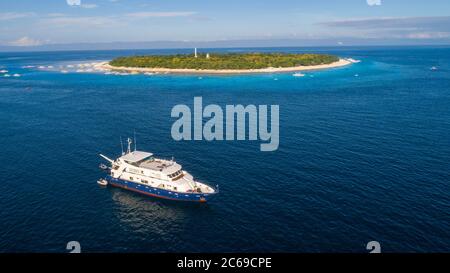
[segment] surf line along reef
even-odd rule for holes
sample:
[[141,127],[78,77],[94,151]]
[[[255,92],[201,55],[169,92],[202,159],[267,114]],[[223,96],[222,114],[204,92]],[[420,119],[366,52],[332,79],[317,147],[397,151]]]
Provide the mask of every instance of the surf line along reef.
[[344,66],[352,63],[350,61],[333,55],[323,54],[297,54],[275,53],[231,53],[197,54],[196,52],[192,54],[160,55],[132,56],[118,57],[107,63],[102,63],[102,68],[107,70],[137,73],[181,73],[230,74],[253,73],[263,73],[286,72],[324,69]]

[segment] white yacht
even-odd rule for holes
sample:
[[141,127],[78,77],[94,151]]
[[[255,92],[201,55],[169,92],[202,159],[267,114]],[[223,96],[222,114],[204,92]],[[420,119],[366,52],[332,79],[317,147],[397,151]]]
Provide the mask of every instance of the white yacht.
[[106,170],[108,174],[105,179],[108,185],[114,186],[141,193],[147,195],[161,198],[184,201],[206,202],[212,196],[218,193],[218,187],[212,187],[208,185],[194,180],[193,176],[183,169],[181,165],[172,160],[161,159],[154,157],[152,153],[140,151],[136,151],[136,146],[133,152],[131,149],[132,140],[128,138],[128,148],[126,153],[122,152],[121,156],[114,160],[100,154],[101,157],[111,163],[111,167],[100,164],[101,168]]

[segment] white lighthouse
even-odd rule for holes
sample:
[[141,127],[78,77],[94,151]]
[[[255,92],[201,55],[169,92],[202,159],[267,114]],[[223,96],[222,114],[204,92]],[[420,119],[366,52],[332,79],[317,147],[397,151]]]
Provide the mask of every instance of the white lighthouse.
[[197,55],[197,48],[194,49],[194,54],[195,58],[199,57]]

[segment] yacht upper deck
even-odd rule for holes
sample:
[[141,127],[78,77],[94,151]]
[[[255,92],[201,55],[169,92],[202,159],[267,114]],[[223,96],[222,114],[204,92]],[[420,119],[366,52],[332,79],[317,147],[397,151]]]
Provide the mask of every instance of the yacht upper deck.
[[152,153],[150,153],[139,151],[136,151],[129,153],[122,156],[121,159],[130,164],[137,167],[164,173],[169,174],[173,173],[181,169],[181,165],[171,160],[167,160],[163,159],[155,158]]
[[136,163],[152,156],[153,154],[151,153],[139,151],[134,151],[124,155],[121,157],[119,158],[129,163]]
[[170,161],[152,158],[150,158],[138,163],[140,164],[137,165],[142,168],[158,171],[162,171],[167,168],[172,166],[177,163]]

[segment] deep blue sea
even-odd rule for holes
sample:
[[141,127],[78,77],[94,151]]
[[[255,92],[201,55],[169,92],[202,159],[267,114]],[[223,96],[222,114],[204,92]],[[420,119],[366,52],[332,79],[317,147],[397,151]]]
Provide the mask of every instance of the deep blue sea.
[[[347,67],[306,73],[305,77],[293,77],[292,73],[278,74],[221,76],[169,75],[106,75],[98,73],[64,73],[54,70],[22,67],[100,61],[123,55],[144,54],[186,53],[192,50],[154,50],[0,53],[0,70],[5,69],[11,74],[20,73],[21,77],[0,77],[0,252],[66,252],[67,241],[79,241],[83,252],[366,252],[367,241],[380,241],[382,252],[450,252],[450,47],[342,47],[338,48],[301,48],[219,49],[215,51],[269,51],[330,53],[363,61]],[[120,137],[132,136],[135,130],[139,149],[152,152],[161,157],[172,157],[198,179],[212,185],[220,184],[220,194],[208,204],[191,204],[160,200],[119,189],[98,187],[96,180],[104,175],[97,167],[102,162],[99,153],[114,157],[120,155]],[[193,105],[194,96],[203,96],[203,104],[280,105],[280,146],[276,152],[260,152],[260,141],[173,141],[170,129],[175,119],[170,116],[171,108],[178,104]]]

